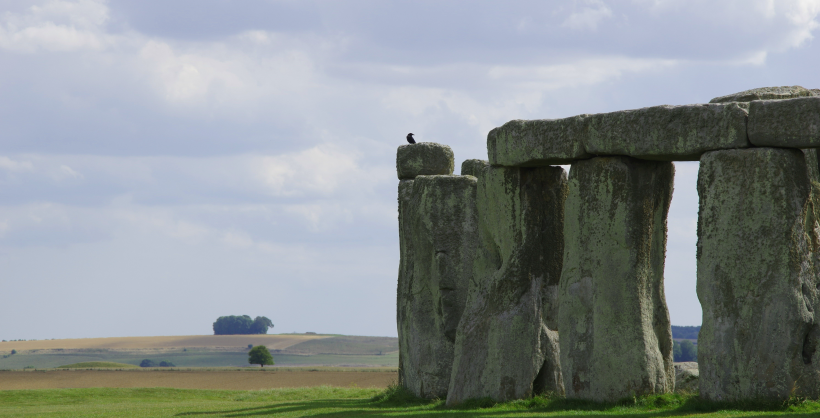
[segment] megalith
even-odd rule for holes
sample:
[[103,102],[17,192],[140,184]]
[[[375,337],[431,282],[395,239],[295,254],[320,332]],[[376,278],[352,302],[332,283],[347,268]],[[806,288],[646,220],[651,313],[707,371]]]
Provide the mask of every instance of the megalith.
[[399,180],[412,179],[420,175],[449,175],[453,173],[454,169],[454,155],[450,146],[429,142],[422,142],[414,144],[408,144],[399,146],[397,153],[397,172]]
[[452,366],[456,330],[465,304],[468,283],[472,277],[473,261],[477,239],[477,214],[475,204],[476,178],[467,176],[441,175],[424,175],[399,182],[400,263],[397,296],[397,319],[400,355],[399,364],[399,383],[418,396],[426,398],[446,397]]
[[810,182],[804,154],[800,149],[754,148],[753,149],[716,151],[704,154],[700,162],[698,189],[700,198],[697,253],[697,293],[703,309],[703,322],[699,337],[698,352],[700,395],[710,400],[785,399],[792,395],[820,397],[820,353],[817,349],[820,332],[818,321],[818,248],[820,244],[820,226],[818,222],[817,185]]
[[468,399],[488,397],[500,401],[523,398],[542,392],[564,393],[559,357],[558,337],[551,314],[555,309],[548,305],[555,302],[544,294],[554,294],[560,277],[563,249],[563,214],[567,188],[565,171],[559,167],[522,168],[483,165],[476,174],[478,181],[476,199],[479,223],[478,245],[465,309],[456,334],[455,355],[447,401],[448,405],[458,404]]
[[484,160],[474,159],[468,159],[463,162],[461,166],[461,175],[469,175],[477,177],[479,172],[489,165],[488,161]]
[[674,387],[671,326],[664,293],[663,278],[666,240],[666,222],[673,189],[674,165],[670,162],[645,161],[623,156],[611,156],[579,161],[572,165],[569,177],[569,193],[565,208],[563,268],[560,283],[558,326],[562,369],[567,397],[604,401],[614,401],[628,396],[672,392]]

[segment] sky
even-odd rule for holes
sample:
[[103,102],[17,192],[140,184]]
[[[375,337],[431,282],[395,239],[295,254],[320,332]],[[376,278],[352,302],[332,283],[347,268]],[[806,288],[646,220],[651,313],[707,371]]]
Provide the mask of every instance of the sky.
[[[211,334],[213,321],[221,315],[267,316],[276,324],[271,333],[306,332],[396,336],[395,297],[399,255],[396,194],[395,151],[410,131],[418,140],[445,143],[454,149],[457,168],[464,159],[486,158],[487,131],[512,119],[543,119],[669,104],[704,103],[715,97],[757,87],[788,85],[820,88],[819,0],[356,1],[98,0],[0,0],[0,318],[0,339],[32,339]],[[673,325],[700,325],[701,312],[696,293],[697,162],[676,163],[675,190],[669,216],[665,287]]]

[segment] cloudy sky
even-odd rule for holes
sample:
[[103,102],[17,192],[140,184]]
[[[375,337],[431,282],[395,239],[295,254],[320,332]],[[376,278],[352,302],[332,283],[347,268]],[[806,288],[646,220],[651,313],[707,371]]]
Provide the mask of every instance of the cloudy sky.
[[[409,131],[419,140],[450,144],[458,160],[486,157],[486,132],[511,119],[553,118],[665,104],[704,103],[714,97],[760,86],[791,85],[820,88],[819,0],[411,1],[44,0],[38,1],[0,0],[0,318],[0,339],[209,334],[215,317],[234,314],[265,315],[277,325],[272,332],[317,332],[395,336],[395,293],[398,262],[395,151]],[[665,291],[674,325],[699,325],[701,312],[695,292],[696,163],[678,163],[675,194],[670,215]]]

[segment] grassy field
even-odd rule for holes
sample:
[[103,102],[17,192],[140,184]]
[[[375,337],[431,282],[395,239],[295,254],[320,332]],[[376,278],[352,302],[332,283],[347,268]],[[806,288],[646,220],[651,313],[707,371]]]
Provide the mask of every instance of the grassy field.
[[0,342],[0,370],[31,368],[52,368],[80,362],[113,362],[137,365],[144,359],[169,361],[180,367],[237,367],[248,366],[247,359],[248,345],[264,345],[272,350],[276,365],[289,367],[300,366],[392,367],[398,367],[398,344],[396,338],[323,335],[303,335],[286,334],[282,335],[154,337],[139,337]]
[[339,387],[362,387],[385,388],[396,382],[398,375],[396,369],[306,368],[185,369],[136,368],[138,369],[85,369],[65,370],[55,369],[40,371],[0,371],[0,390],[79,388],[147,388],[158,387],[182,389],[203,389],[254,390],[276,388],[330,386]]
[[701,401],[692,396],[672,395],[643,397],[612,404],[603,404],[544,397],[498,404],[488,401],[477,401],[455,408],[446,408],[441,401],[422,401],[414,399],[394,388],[385,389],[365,388],[338,388],[322,387],[252,391],[231,391],[164,389],[63,389],[0,391],[0,416],[28,417],[117,416],[125,417],[194,416],[223,417],[357,417],[537,417],[564,417],[584,415],[629,416],[638,418],[692,416],[707,417],[764,416],[817,416],[820,412],[820,403],[795,399],[788,402],[767,404],[720,404]]

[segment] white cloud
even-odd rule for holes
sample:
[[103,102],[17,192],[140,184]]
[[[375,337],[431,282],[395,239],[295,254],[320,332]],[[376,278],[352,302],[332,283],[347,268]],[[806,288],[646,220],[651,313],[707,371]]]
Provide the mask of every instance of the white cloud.
[[16,172],[28,171],[32,171],[34,167],[30,161],[20,161],[14,160],[8,157],[0,156],[0,169]]
[[613,15],[612,11],[602,0],[588,0],[585,2],[589,6],[584,6],[580,12],[573,12],[562,22],[561,27],[565,27],[576,30],[595,30],[600,22],[604,19],[609,18]]
[[384,176],[389,175],[383,168],[364,169],[361,165],[361,158],[356,151],[332,144],[323,144],[299,152],[258,158],[253,163],[259,176],[266,185],[269,192],[275,196],[299,196],[312,195],[329,196],[342,189],[351,191],[369,189],[375,184],[384,182]]
[[105,0],[82,0],[74,1],[52,0],[41,6],[31,6],[25,14],[5,13],[0,20],[0,48],[22,52],[34,52],[41,49],[52,51],[101,50],[113,42],[113,37],[105,34],[103,26],[109,19],[109,11]]

